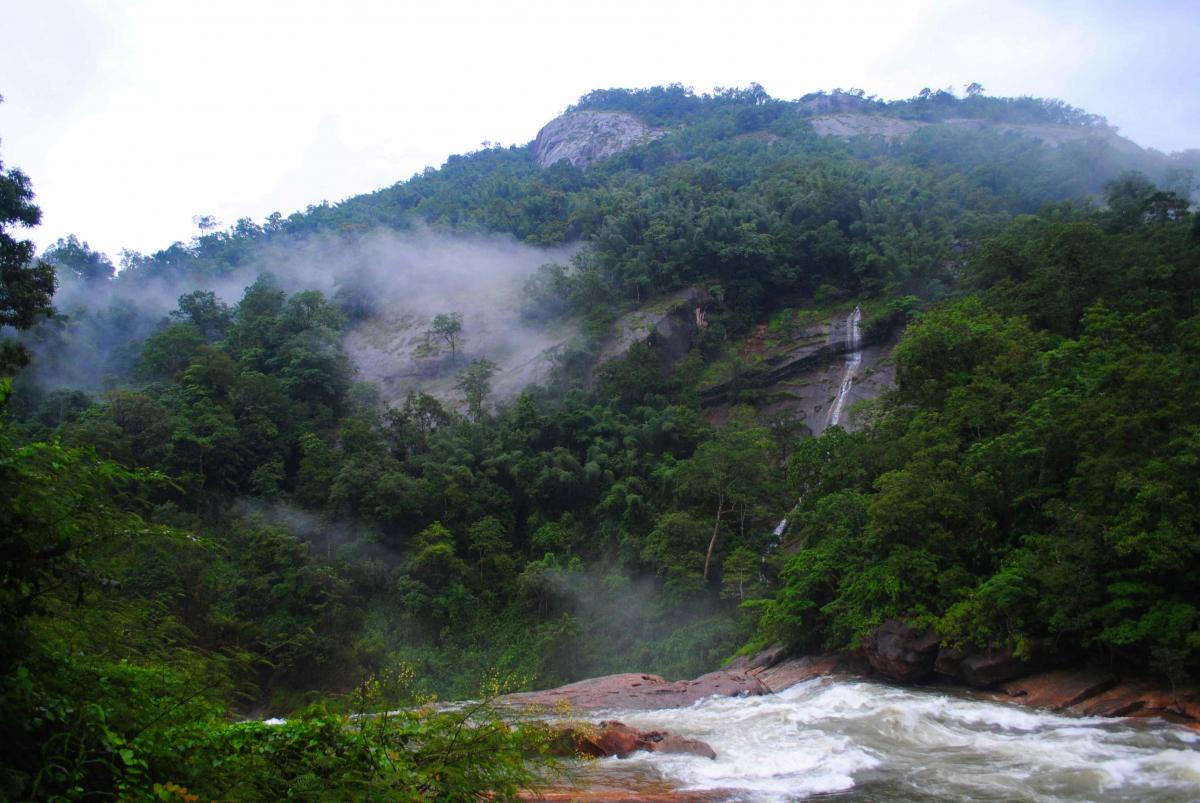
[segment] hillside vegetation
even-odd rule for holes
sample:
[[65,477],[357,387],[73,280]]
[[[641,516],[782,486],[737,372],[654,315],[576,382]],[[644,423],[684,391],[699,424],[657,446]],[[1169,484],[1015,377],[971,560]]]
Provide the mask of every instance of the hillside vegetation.
[[[1122,141],[1099,119],[1056,102],[928,93],[890,104],[847,92],[778,102],[756,86],[701,96],[677,86],[590,92],[572,109],[628,112],[663,133],[581,169],[565,161],[538,168],[531,147],[484,148],[381,191],[258,224],[247,220],[147,256],[125,253],[120,271],[73,237],[42,255],[57,273],[59,318],[24,312],[0,319],[21,331],[6,345],[0,461],[4,732],[3,791],[9,797],[200,796],[274,799],[281,788],[338,790],[342,796],[515,795],[545,740],[475,712],[467,751],[451,739],[467,714],[414,712],[348,728],[347,713],[629,670],[684,676],[709,670],[744,645],[778,640],[803,649],[852,648],[889,617],[935,628],[948,644],[1051,649],[1064,658],[1095,657],[1178,681],[1200,670],[1198,526],[1200,217],[1190,211],[1189,154],[1166,157]],[[520,279],[519,327],[562,332],[541,383],[509,395],[492,391],[497,368],[462,331],[461,309],[430,310],[429,370],[441,390],[392,396],[357,379],[347,334],[382,320],[405,296],[379,291],[395,253],[378,244],[432,233],[450,242],[506,235],[548,259]],[[756,349],[859,306],[866,338],[894,342],[895,388],[861,413],[868,426],[805,438],[805,422],[763,416],[755,390]],[[682,357],[645,341],[598,363],[618,317],[688,287],[713,299]],[[834,113],[926,122],[903,137],[819,135],[813,117]],[[23,255],[6,269],[7,305],[35,295],[48,270]],[[718,427],[701,397],[718,379],[729,385]],[[1014,125],[1063,126],[1089,135],[1045,141]],[[294,716],[286,727],[227,724],[245,714]],[[31,207],[28,187],[8,174],[14,201]]]

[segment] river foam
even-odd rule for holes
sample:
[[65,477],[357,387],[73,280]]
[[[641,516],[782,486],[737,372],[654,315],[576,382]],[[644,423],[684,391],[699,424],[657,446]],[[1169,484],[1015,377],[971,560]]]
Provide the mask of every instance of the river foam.
[[628,712],[610,711],[596,718],[615,718],[642,729],[663,729],[708,742],[718,754],[717,760],[681,755],[638,754],[628,759],[605,759],[597,769],[612,781],[625,774],[632,778],[660,777],[684,792],[714,791],[717,800],[784,801],[810,798],[883,801],[918,800],[1058,801],[1200,801],[1200,733],[1158,721],[1069,717],[927,690],[906,689],[856,681],[816,679],[769,697],[712,698],[685,709]]

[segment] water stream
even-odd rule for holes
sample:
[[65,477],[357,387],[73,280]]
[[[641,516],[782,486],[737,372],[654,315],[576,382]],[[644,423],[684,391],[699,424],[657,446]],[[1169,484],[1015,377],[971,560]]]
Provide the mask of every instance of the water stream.
[[[860,306],[856,306],[846,319],[844,340],[846,356],[842,376],[836,396],[830,408],[828,427],[839,424],[856,375],[862,363],[861,334],[861,322],[862,314]],[[774,539],[779,539],[787,529],[788,519],[784,518],[777,525],[773,533]]]
[[847,354],[842,378],[839,389],[831,408],[829,426],[834,426],[839,424],[845,405],[854,381],[855,375],[861,365],[862,355],[860,344],[860,326],[862,314],[860,306],[856,306],[846,321],[846,329],[845,342]]
[[641,729],[663,729],[707,741],[719,755],[716,760],[690,756],[638,753],[627,759],[603,759],[591,771],[599,782],[611,787],[668,783],[680,793],[701,793],[704,800],[735,801],[854,800],[859,801],[1200,801],[1200,732],[1156,720],[1069,717],[951,694],[853,681],[817,679],[767,697],[713,698],[686,709],[630,712],[612,711],[596,718],[616,718]]

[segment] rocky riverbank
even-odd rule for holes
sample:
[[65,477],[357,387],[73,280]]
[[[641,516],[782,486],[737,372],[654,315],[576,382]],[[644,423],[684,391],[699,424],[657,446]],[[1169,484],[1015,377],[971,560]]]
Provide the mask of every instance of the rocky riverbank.
[[554,689],[508,695],[502,702],[561,711],[642,711],[682,708],[709,697],[742,697],[778,693],[807,680],[825,676],[879,680],[904,685],[966,689],[986,699],[1082,716],[1127,717],[1155,717],[1200,730],[1200,688],[1173,687],[1151,678],[1124,676],[1106,668],[1087,665],[1053,667],[1047,651],[1017,657],[1009,650],[962,651],[939,646],[937,639],[928,633],[917,633],[896,622],[885,623],[862,651],[847,654],[795,656],[778,647],[765,650],[752,657],[737,659],[724,668],[695,679],[672,682],[658,675],[631,673],[592,678]]
[[1061,713],[1108,717],[1155,717],[1200,730],[1200,690],[1193,686],[1171,686],[1158,679],[1122,675],[1108,668],[1091,665],[1055,666],[1047,645],[1035,645],[1028,655],[1015,655],[1011,649],[961,650],[940,646],[938,638],[929,632],[918,633],[895,621],[885,623],[859,653],[795,657],[778,647],[732,662],[725,670],[757,679],[769,693],[777,693],[802,681],[821,676],[868,678],[901,684],[967,689],[989,700],[1013,703]]

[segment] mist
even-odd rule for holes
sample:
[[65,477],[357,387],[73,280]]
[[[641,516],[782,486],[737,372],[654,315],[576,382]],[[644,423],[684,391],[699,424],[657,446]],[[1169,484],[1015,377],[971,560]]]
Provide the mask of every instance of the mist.
[[[354,234],[316,234],[303,239],[279,238],[257,245],[233,271],[207,274],[193,265],[175,272],[163,268],[162,253],[149,265],[130,263],[111,280],[86,282],[63,270],[54,303],[58,314],[22,336],[34,358],[23,379],[45,391],[75,389],[96,393],[126,384],[135,372],[143,340],[161,326],[182,295],[197,290],[211,291],[226,304],[236,305],[249,285],[266,273],[287,293],[319,290],[345,311],[350,321],[342,342],[359,370],[358,379],[378,384],[386,400],[398,398],[419,388],[446,401],[458,401],[453,377],[472,360],[486,358],[497,364],[493,398],[512,396],[549,369],[554,349],[572,335],[569,324],[541,325],[522,317],[522,285],[542,264],[570,260],[574,247],[538,248],[504,235],[446,233],[422,226],[400,231],[380,229]],[[459,313],[464,321],[454,359],[445,351],[422,349],[431,320],[440,313]]]

